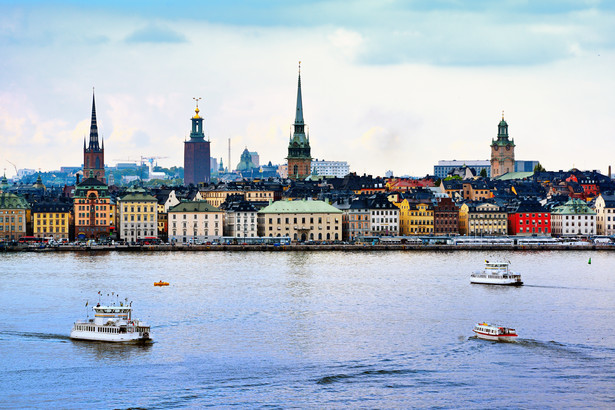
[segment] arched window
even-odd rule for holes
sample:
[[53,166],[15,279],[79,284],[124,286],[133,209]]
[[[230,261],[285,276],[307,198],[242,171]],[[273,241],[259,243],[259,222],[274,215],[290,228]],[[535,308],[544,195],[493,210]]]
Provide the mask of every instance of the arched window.
[[95,168],[97,169],[101,168],[100,165],[100,157],[96,157],[95,164]]
[[298,175],[298,165],[295,164],[293,167],[293,175]]

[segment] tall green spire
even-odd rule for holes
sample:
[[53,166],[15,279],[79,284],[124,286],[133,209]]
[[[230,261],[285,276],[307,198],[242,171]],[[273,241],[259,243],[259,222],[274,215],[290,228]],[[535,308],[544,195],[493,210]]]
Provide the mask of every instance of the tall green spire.
[[300,61],[299,63],[298,88],[297,95],[296,115],[295,122],[295,126],[299,125],[300,124],[304,124],[303,114],[302,101],[301,86],[300,65]]

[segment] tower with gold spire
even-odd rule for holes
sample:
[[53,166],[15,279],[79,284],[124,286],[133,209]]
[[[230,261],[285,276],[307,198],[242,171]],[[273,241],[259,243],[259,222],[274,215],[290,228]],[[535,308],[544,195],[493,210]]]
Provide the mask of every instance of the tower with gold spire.
[[196,102],[195,115],[191,118],[192,128],[190,135],[190,139],[184,142],[184,185],[204,183],[210,183],[210,142],[206,140],[203,131],[203,119],[199,114],[198,101],[202,98],[194,98]]
[[83,147],[84,153],[84,157],[83,172],[84,176],[90,175],[90,171],[92,171],[93,177],[97,179],[101,182],[106,183],[105,179],[104,158],[104,141],[102,141],[102,146],[99,142],[96,114],[95,100],[94,91],[93,93],[92,108],[90,132],[89,142],[86,148],[85,138]]
[[491,177],[494,178],[509,172],[515,172],[515,155],[514,150],[515,148],[514,139],[509,139],[508,130],[508,125],[504,118],[504,112],[502,112],[502,119],[498,126],[498,132],[497,139],[492,139],[491,150]]
[[293,133],[290,139],[288,147],[288,154],[287,158],[288,174],[289,178],[293,180],[303,180],[311,174],[311,150],[309,142],[309,133],[306,133],[303,115],[301,86],[300,63],[299,61],[298,89],[297,93],[296,114],[295,121],[293,125]]

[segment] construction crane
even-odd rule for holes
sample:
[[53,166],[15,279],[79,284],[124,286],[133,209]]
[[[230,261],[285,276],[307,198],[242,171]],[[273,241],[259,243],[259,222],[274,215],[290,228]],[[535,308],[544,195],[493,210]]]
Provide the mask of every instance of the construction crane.
[[17,176],[18,171],[16,165],[10,161],[8,159],[7,162],[9,162],[12,166],[13,164],[13,166],[15,170],[15,174],[17,178]]

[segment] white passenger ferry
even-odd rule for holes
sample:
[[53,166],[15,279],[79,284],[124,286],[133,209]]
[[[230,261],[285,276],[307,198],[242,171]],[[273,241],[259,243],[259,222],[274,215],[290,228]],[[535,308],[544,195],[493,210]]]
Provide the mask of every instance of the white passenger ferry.
[[485,261],[485,268],[481,271],[472,272],[470,282],[477,284],[506,285],[519,286],[523,285],[521,275],[509,270],[509,262],[500,262],[490,263],[489,261]]
[[136,343],[151,342],[150,331],[150,326],[138,319],[132,319],[132,308],[130,305],[110,306],[101,306],[99,302],[97,306],[93,307],[95,314],[93,319],[79,320],[75,322],[70,334],[71,339],[111,342]]
[[473,330],[478,338],[494,341],[508,341],[506,342],[514,341],[517,336],[518,336],[515,329],[501,326],[497,325],[490,324],[483,322],[475,325]]

